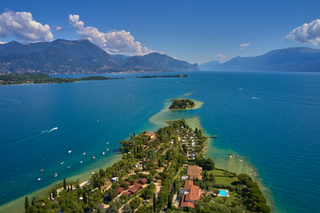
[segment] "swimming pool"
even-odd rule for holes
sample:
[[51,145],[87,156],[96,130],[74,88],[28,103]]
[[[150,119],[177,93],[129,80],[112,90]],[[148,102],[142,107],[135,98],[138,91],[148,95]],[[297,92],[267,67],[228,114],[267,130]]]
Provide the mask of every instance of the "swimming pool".
[[220,192],[219,191],[219,196],[227,196],[227,191],[225,190],[219,190]]

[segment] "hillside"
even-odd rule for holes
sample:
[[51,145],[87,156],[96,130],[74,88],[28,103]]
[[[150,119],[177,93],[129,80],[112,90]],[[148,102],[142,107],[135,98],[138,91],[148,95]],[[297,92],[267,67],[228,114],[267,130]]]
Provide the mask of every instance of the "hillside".
[[205,63],[199,65],[200,70],[203,71],[210,71],[215,69],[215,66],[220,65],[220,62],[218,60],[215,60]]
[[14,41],[4,44],[0,44],[0,74],[7,73],[32,73],[36,72],[50,74],[90,73],[98,73],[132,71],[138,72],[143,71],[154,72],[199,70],[197,64],[192,65],[184,61],[177,60],[169,56],[153,53],[143,56],[126,56],[121,54],[113,55],[112,56],[88,40],[82,40],[70,41],[59,39],[52,42],[41,42],[26,44],[22,44],[18,42]]
[[263,55],[254,57],[237,57],[219,65],[214,66],[213,69],[215,71],[277,71],[300,72],[320,72],[320,49],[315,49],[303,47],[297,47],[295,48],[290,48],[275,50],[269,52]]

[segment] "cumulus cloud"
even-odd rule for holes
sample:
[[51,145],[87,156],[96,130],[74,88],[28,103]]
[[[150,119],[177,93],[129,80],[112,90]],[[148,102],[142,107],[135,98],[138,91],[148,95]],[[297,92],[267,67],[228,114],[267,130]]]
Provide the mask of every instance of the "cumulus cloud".
[[314,45],[317,45],[320,41],[320,19],[317,19],[307,24],[308,23],[306,23],[299,27],[292,30],[286,37],[285,35],[285,39],[291,39],[298,43],[310,43]]
[[239,49],[242,50],[242,48],[246,47],[250,45],[249,43],[244,43],[246,44],[241,44],[239,45]]
[[221,58],[225,58],[226,56],[222,54],[219,54],[215,57]]
[[34,20],[31,13],[27,12],[18,12],[8,11],[0,14],[0,37],[7,37],[11,35],[22,41],[28,42],[49,41],[53,41],[53,35],[50,30],[50,26],[46,24],[44,25]]
[[0,41],[0,44],[6,44],[8,42],[4,42]]
[[79,15],[74,15],[70,14],[67,22],[73,26],[76,30],[76,32],[80,35],[80,39],[89,39],[93,43],[97,45],[106,51],[112,54],[120,53],[125,54],[134,54],[141,55],[153,52],[146,47],[142,47],[141,43],[135,40],[135,39],[130,33],[123,30],[120,31],[114,30],[105,33],[100,31],[95,27],[90,26],[88,27],[84,27],[84,22],[80,20]]
[[63,27],[52,25],[50,29],[53,31],[64,31]]

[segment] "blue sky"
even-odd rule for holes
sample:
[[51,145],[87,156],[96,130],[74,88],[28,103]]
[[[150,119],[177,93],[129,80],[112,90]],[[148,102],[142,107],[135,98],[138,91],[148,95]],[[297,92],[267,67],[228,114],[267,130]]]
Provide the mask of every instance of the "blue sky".
[[[158,1],[152,0],[144,1],[140,0],[118,1],[44,1],[28,1],[2,0],[0,6],[0,42],[7,42],[15,40],[25,43],[40,41],[50,41],[54,39],[74,39],[87,38],[110,53],[143,54],[156,51],[193,63],[202,63],[214,60],[226,61],[237,56],[254,56],[263,54],[271,50],[289,47],[303,46],[317,48],[320,41],[320,17],[320,1],[272,1],[254,0],[192,1],[184,0]],[[17,12],[28,12],[22,14]]]

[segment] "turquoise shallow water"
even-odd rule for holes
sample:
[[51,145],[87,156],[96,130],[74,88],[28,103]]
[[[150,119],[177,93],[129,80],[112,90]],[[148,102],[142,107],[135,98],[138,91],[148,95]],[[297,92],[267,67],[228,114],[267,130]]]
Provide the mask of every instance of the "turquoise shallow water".
[[[198,118],[208,134],[219,136],[209,145],[216,147],[207,151],[221,167],[240,167],[242,163],[226,165],[230,160],[228,152],[240,154],[238,159],[244,160],[257,169],[264,186],[271,191],[270,195],[274,203],[274,212],[317,212],[319,208],[320,193],[317,181],[320,170],[320,130],[320,75],[316,73],[231,72],[180,72],[191,77],[187,78],[136,79],[137,74],[126,74],[110,75],[125,77],[125,80],[105,81],[89,81],[70,84],[0,86],[0,171],[0,205],[44,187],[58,180],[86,172],[91,173],[92,168],[97,168],[113,160],[118,149],[120,140],[128,137],[130,132],[139,132],[145,129],[156,130],[160,125],[148,121],[152,116],[158,113],[170,98],[181,97],[187,93],[193,93],[189,96],[204,103],[200,109],[175,112],[174,117]],[[52,178],[57,171],[58,177]],[[90,159],[93,154],[97,159]],[[43,181],[37,182],[39,176]],[[107,155],[102,155],[103,150]],[[69,149],[72,153],[68,154]]]

